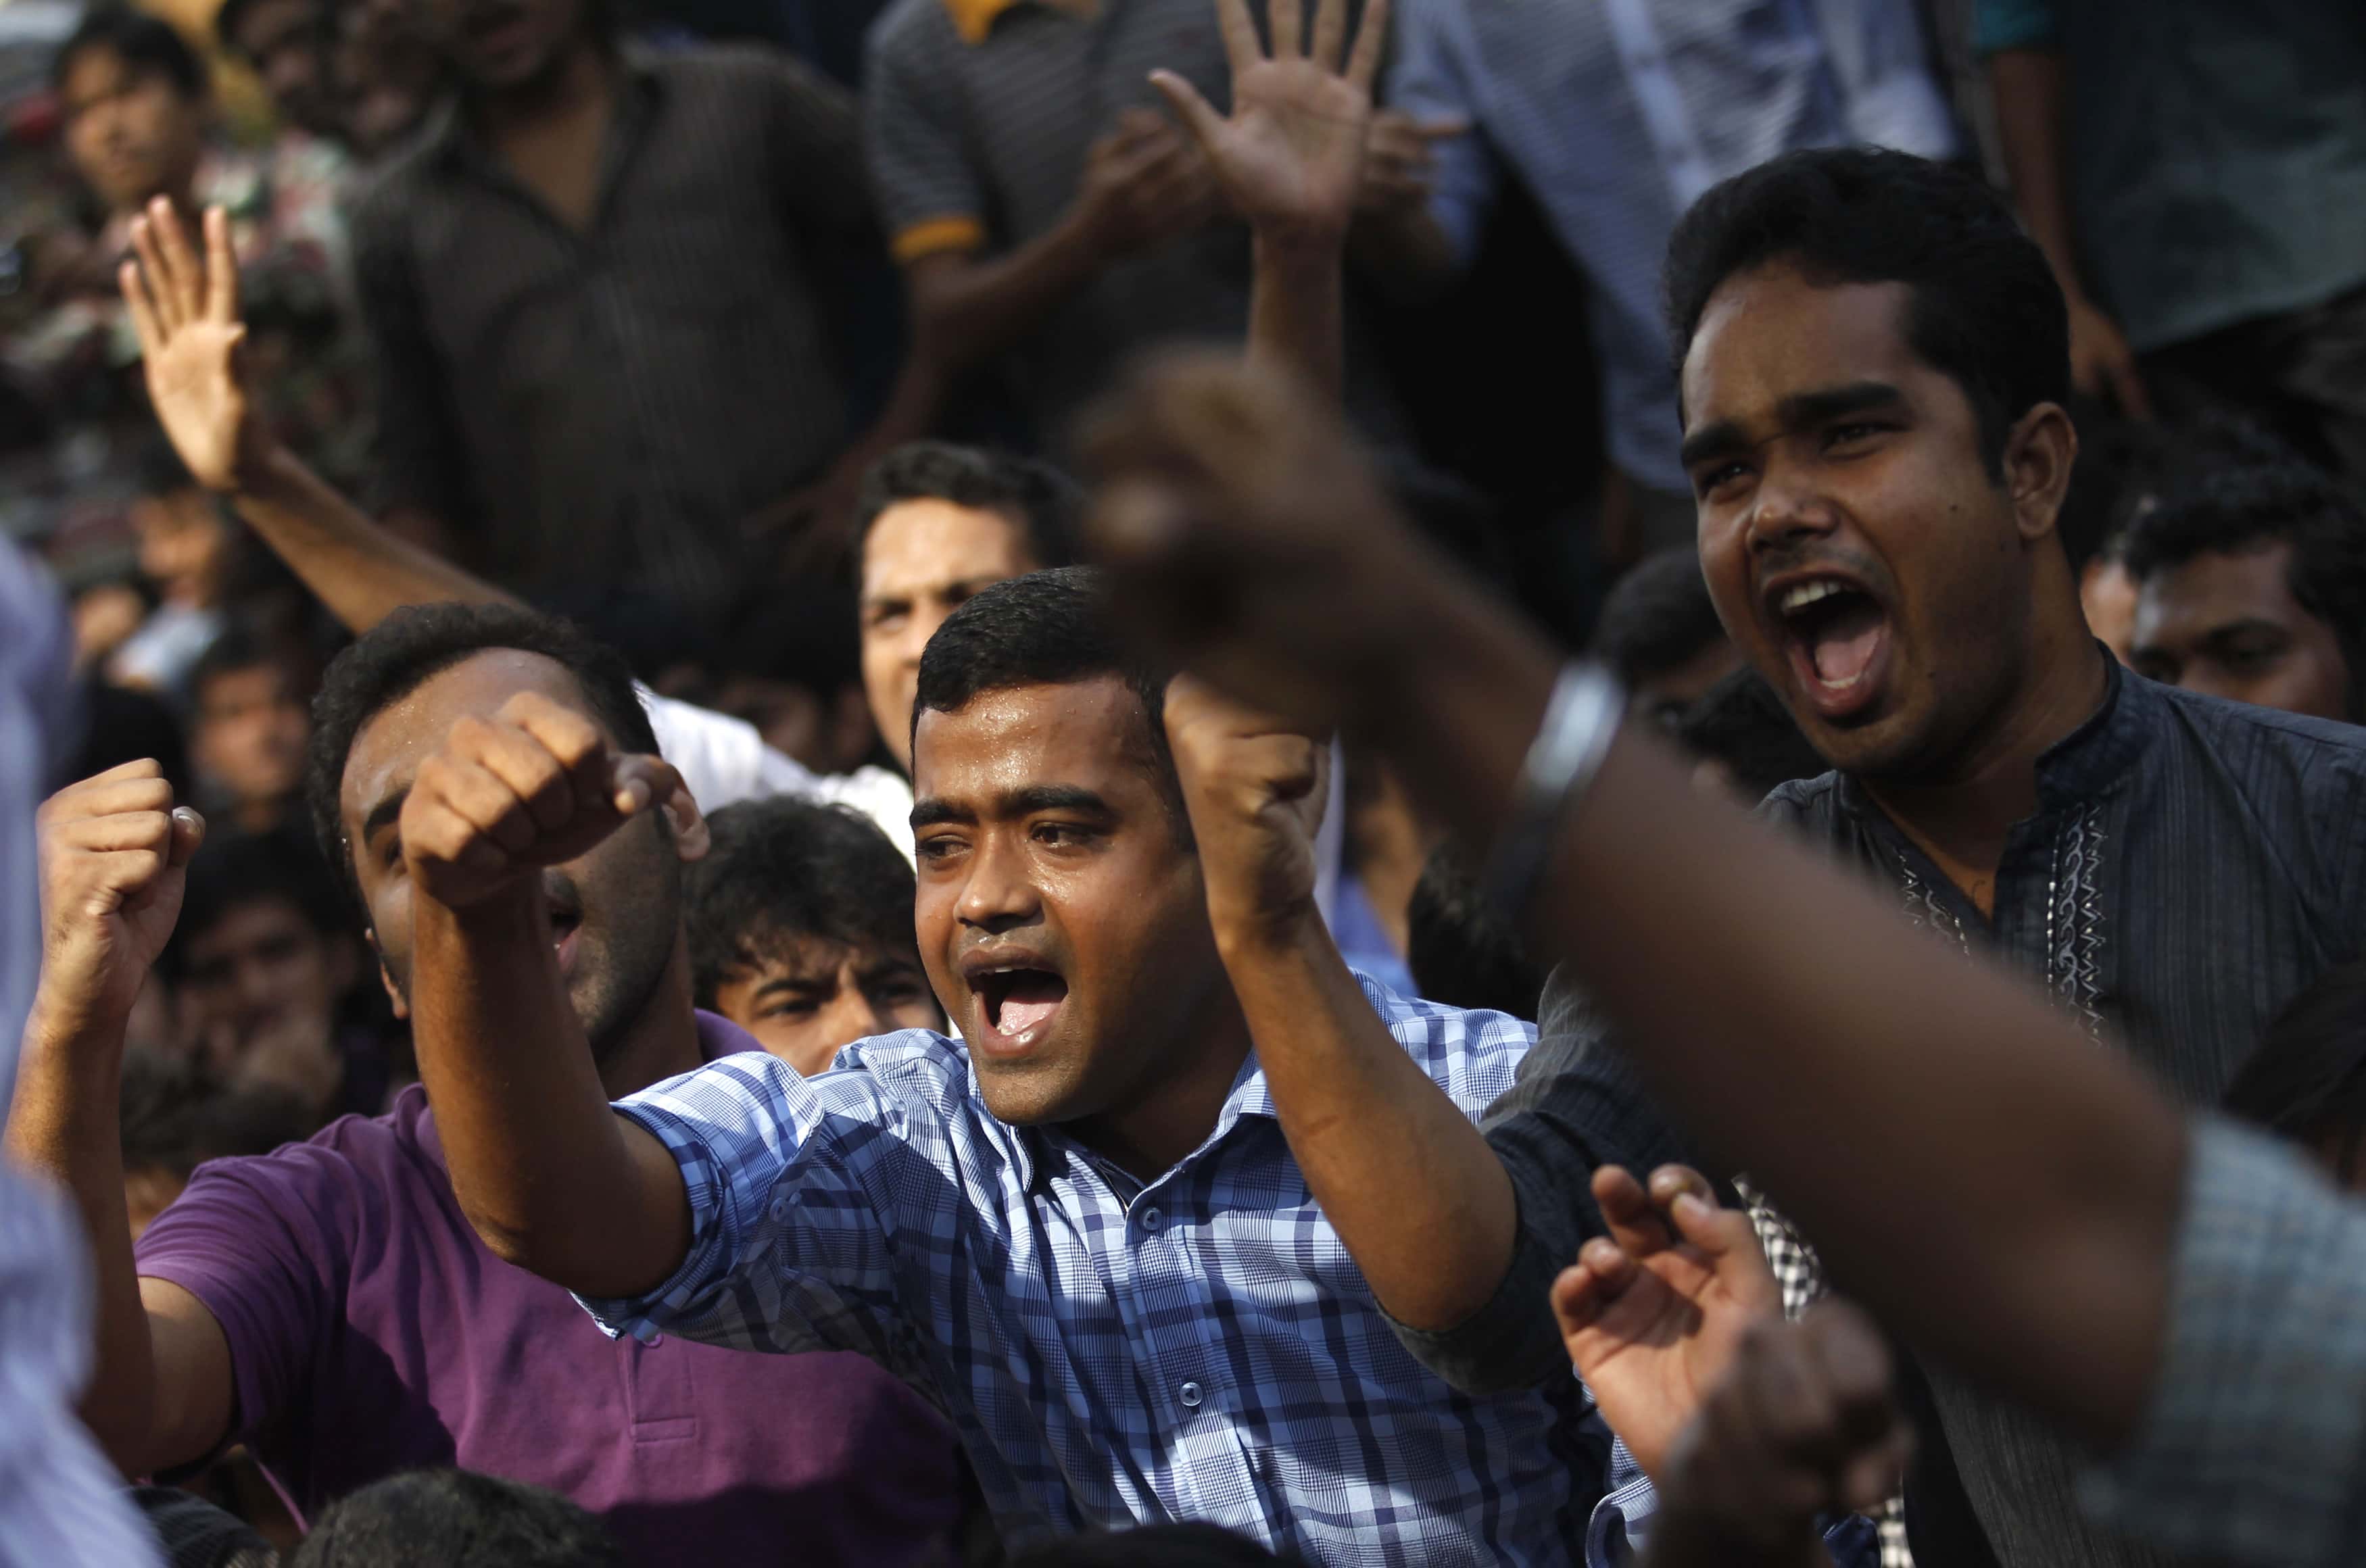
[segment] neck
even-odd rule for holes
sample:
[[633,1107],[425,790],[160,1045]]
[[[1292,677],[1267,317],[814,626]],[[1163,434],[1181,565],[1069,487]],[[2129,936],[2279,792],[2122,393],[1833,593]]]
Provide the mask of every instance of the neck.
[[1202,1144],[1212,1131],[1251,1045],[1247,1023],[1228,983],[1220,983],[1219,995],[1187,1037],[1189,1053],[1170,1071],[1138,1087],[1132,1105],[1067,1124],[1065,1129],[1088,1148],[1144,1182],[1157,1178]]
[[2010,832],[2037,807],[2037,763],[2044,754],[2083,725],[2098,711],[2108,690],[2108,672],[2068,587],[2066,569],[2060,603],[2045,595],[2018,681],[1997,709],[1943,765],[1906,775],[1860,780],[1868,793],[1890,817],[1985,913],[1992,913],[1995,877]]
[[508,135],[605,105],[613,84],[610,54],[598,41],[582,33],[568,41],[542,72],[526,81],[499,89],[481,89],[469,95],[469,112],[480,131],[496,142]]
[[623,1036],[601,1053],[600,1069],[603,1083],[611,1099],[619,1099],[698,1067],[702,1061],[686,944],[679,939],[672,956],[647,1002],[624,1031]]

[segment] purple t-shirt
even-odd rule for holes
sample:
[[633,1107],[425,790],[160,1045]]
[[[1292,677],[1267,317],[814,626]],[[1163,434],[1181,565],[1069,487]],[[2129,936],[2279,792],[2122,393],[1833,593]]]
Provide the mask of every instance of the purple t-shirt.
[[[270,1156],[211,1161],[137,1243],[137,1271],[188,1289],[220,1322],[230,1344],[239,1414],[234,1428],[303,1515],[373,1480],[418,1466],[456,1465],[548,1487],[603,1516],[637,1563],[933,1562],[952,1560],[962,1506],[957,1438],[920,1395],[865,1358],[851,1353],[751,1354],[665,1338],[651,1345],[607,1338],[565,1290],[496,1259],[462,1216],[424,1092],[412,1086],[382,1118],[348,1117]],[[737,1026],[703,1013],[698,1021],[706,1058],[758,1047]]]

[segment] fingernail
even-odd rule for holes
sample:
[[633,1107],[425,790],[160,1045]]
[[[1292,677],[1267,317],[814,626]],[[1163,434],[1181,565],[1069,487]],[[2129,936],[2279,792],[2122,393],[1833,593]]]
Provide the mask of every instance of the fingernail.
[[1688,1190],[1679,1194],[1671,1206],[1679,1217],[1690,1220],[1707,1219],[1711,1212],[1707,1204],[1696,1194]]

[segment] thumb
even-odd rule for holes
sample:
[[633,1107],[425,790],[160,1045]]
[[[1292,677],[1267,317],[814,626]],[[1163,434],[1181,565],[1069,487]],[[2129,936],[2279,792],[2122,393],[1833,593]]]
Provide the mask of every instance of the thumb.
[[679,798],[686,802],[691,796],[678,771],[661,757],[646,754],[631,754],[615,759],[610,776],[610,802],[620,816],[628,818]]
[[172,812],[172,832],[167,858],[168,865],[175,869],[187,866],[204,840],[208,830],[206,819],[193,808],[180,805]]
[[1171,71],[1158,70],[1151,73],[1150,82],[1188,127],[1203,148],[1211,148],[1222,132],[1225,122],[1191,83]]

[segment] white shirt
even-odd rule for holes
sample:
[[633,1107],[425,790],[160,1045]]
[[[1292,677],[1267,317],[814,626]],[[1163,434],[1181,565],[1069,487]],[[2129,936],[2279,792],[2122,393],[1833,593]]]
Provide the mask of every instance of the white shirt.
[[885,769],[869,766],[844,775],[820,775],[765,743],[751,723],[717,711],[659,695],[644,687],[637,689],[664,756],[680,773],[702,812],[710,812],[738,801],[788,795],[849,806],[874,823],[910,861],[914,857],[910,815],[914,797],[908,781]]

